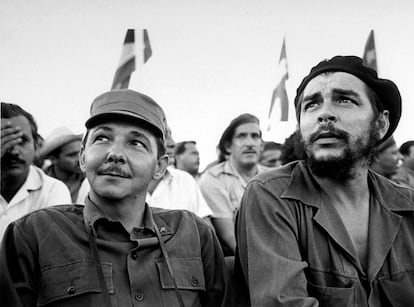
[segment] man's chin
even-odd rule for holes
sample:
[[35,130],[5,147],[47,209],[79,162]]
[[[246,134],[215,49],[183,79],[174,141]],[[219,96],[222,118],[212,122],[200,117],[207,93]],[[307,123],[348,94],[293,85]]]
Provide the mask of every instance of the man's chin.
[[328,178],[340,181],[344,181],[353,178],[353,171],[354,161],[352,161],[343,156],[326,156],[320,157],[312,157],[307,159],[307,162],[310,168],[314,175],[321,178]]

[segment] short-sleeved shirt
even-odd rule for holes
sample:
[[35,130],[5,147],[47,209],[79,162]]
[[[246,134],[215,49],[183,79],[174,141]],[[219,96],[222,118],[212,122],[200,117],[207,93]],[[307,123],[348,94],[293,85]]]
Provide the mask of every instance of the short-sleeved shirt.
[[194,213],[198,216],[202,218],[212,215],[212,212],[205,200],[195,179],[189,173],[170,167],[168,167],[165,174],[155,189],[152,194],[147,194],[146,200],[150,206],[166,209],[179,209],[188,210]]
[[[200,188],[205,199],[213,212],[213,217],[218,218],[229,218],[233,219],[238,208],[239,208],[241,199],[247,184],[247,183],[237,171],[230,161],[225,161],[206,170],[201,177],[199,181]],[[258,167],[258,174],[269,169],[259,164]]]
[[39,168],[35,166],[30,166],[29,172],[25,182],[9,202],[7,202],[0,194],[0,240],[9,223],[35,210],[59,204],[71,204],[71,199],[70,192],[64,183],[47,175]]
[[328,196],[317,183],[309,169],[303,162],[294,162],[278,169],[259,175],[248,184],[242,202],[236,223],[236,233],[238,249],[236,272],[237,275],[240,267],[249,289],[252,306],[412,306],[414,301],[414,191],[396,184],[370,171],[368,177],[370,200],[368,239],[369,252],[367,270],[362,267],[350,237],[338,213],[330,202]]
[[6,306],[85,306],[103,306],[103,296],[96,268],[96,261],[89,244],[88,235],[94,235],[105,283],[108,290],[112,306],[179,306],[173,283],[166,264],[166,254],[162,253],[155,232],[156,226],[165,243],[171,268],[185,306],[232,306],[230,292],[229,276],[218,241],[209,225],[192,213],[184,210],[165,210],[146,206],[142,225],[135,227],[131,232],[127,231],[119,221],[108,219],[98,207],[87,199],[85,205],[57,206],[36,211],[9,225],[0,249],[0,301]]

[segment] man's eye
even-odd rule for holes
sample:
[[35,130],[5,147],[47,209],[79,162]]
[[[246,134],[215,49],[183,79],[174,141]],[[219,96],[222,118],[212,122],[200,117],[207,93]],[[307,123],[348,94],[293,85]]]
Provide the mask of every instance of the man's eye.
[[133,140],[129,142],[133,145],[133,146],[146,148],[146,145],[142,142],[138,140]]
[[94,142],[104,142],[108,141],[108,137],[107,137],[103,135],[98,135],[94,138]]
[[314,107],[318,105],[319,104],[315,101],[307,101],[309,102],[304,102],[303,106],[303,110],[307,110]]
[[338,100],[339,103],[344,104],[354,103],[354,100],[351,99],[347,97],[340,97]]

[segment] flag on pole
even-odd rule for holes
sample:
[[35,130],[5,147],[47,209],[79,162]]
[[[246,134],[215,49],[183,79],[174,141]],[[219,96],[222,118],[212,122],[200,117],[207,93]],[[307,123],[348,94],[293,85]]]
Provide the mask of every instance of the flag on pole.
[[[125,38],[122,51],[120,60],[116,71],[111,89],[115,89],[128,88],[129,83],[132,72],[134,72],[136,68],[136,64],[145,64],[152,55],[152,51],[147,30],[145,29],[136,33],[134,29],[128,29]],[[137,44],[141,49],[136,56],[135,51],[136,44],[135,41],[135,34],[138,34]]]
[[280,121],[288,121],[288,109],[289,104],[286,89],[286,81],[289,77],[288,73],[287,58],[286,53],[285,38],[283,41],[282,48],[279,60],[278,71],[280,75],[279,82],[273,92],[271,102],[269,113],[268,118],[269,116],[269,130],[270,128],[271,117],[273,112],[278,113],[278,117]]
[[377,68],[377,60],[375,44],[374,35],[374,30],[371,30],[368,38],[366,42],[363,57],[363,61],[365,65],[378,71]]

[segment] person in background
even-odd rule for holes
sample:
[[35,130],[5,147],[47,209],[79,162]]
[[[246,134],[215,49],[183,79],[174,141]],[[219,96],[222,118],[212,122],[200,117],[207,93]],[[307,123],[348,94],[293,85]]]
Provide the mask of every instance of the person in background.
[[374,171],[383,176],[389,179],[395,174],[397,173],[398,165],[400,157],[396,143],[392,135],[386,140],[377,146],[374,150],[374,154],[371,163],[370,168]]
[[38,133],[38,127],[32,115],[16,104],[1,102],[1,185],[0,208],[0,240],[9,223],[35,210],[58,204],[71,204],[70,194],[66,186],[60,181],[48,176],[39,168],[33,165],[34,160],[38,149],[38,141],[40,137]]
[[[194,213],[209,223],[212,212],[205,200],[195,179],[188,173],[182,170],[174,168],[174,165],[169,164],[164,174],[164,175],[156,179],[151,180],[148,187],[147,200],[150,206],[166,209],[175,209],[188,210]],[[172,136],[171,130],[168,125],[165,119],[167,129],[165,133],[166,137],[166,144],[171,144],[170,148],[175,148],[175,142]],[[173,151],[168,152],[168,147],[166,150],[169,160],[173,156],[174,161],[178,161],[174,155]]]
[[213,224],[226,256],[234,256],[236,244],[234,229],[234,221],[236,212],[239,207],[241,198],[248,181],[256,175],[267,168],[259,164],[259,159],[261,147],[261,132],[258,118],[251,114],[245,113],[233,119],[222,135],[219,144],[219,150],[229,156],[228,160],[220,163],[206,170],[200,178],[199,183],[202,193],[213,212],[212,219]]
[[196,141],[184,141],[177,144],[175,150],[174,157],[175,155],[175,166],[176,168],[187,172],[191,175],[197,180],[199,177],[199,171],[200,159],[199,152],[196,145]]
[[72,203],[83,203],[85,199],[78,199],[79,192],[81,185],[85,178],[85,176],[80,168],[79,161],[79,154],[81,147],[82,135],[76,135],[66,127],[59,127],[52,131],[52,132],[45,140],[43,145],[40,150],[40,155],[42,159],[49,159],[52,163],[45,170],[46,174],[59,180],[66,184],[71,194]]
[[391,178],[393,181],[405,186],[409,187],[414,189],[414,141],[411,140],[404,143],[400,146],[399,151],[402,157],[402,163],[399,167],[396,174],[394,174]]
[[414,299],[414,286],[412,270],[414,263],[414,191],[398,185],[370,170],[369,165],[373,150],[376,146],[389,138],[395,130],[401,116],[401,97],[397,86],[390,80],[378,78],[376,71],[364,65],[362,59],[354,56],[336,56],[329,60],[325,60],[314,66],[298,87],[295,101],[296,115],[299,129],[306,153],[306,160],[291,163],[256,177],[247,186],[237,219],[237,240],[236,272],[240,272],[247,285],[251,306],[377,306],[412,306]]
[[279,143],[268,141],[270,142],[264,142],[263,148],[261,153],[260,156],[259,162],[260,164],[270,168],[281,166],[282,162],[281,164],[282,145]]
[[303,145],[300,139],[299,133],[296,129],[289,137],[285,139],[284,143],[282,145],[282,153],[280,158],[281,160],[282,165],[284,165],[291,162],[299,160],[303,160],[305,156]]
[[168,163],[164,145],[164,112],[157,103],[147,96],[131,90],[123,89],[110,91],[97,97],[92,104],[89,118],[85,123],[87,130],[80,156],[80,164],[90,184],[90,191],[85,205],[57,206],[36,211],[10,224],[5,234],[0,251],[0,300],[3,306],[101,306],[105,307],[120,306],[223,306],[232,306],[231,287],[228,273],[220,246],[211,227],[192,213],[184,210],[163,210],[149,207],[145,201],[148,185],[151,179],[162,177]]

